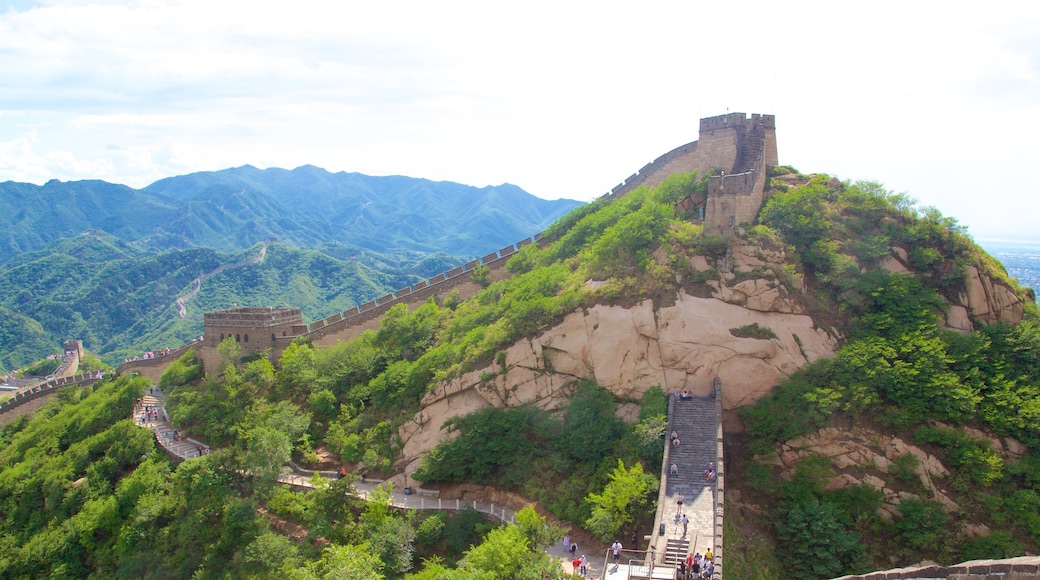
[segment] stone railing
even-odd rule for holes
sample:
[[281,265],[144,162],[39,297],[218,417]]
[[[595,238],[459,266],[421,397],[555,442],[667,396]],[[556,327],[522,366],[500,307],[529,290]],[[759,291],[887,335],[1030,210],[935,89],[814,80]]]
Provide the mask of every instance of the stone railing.
[[722,409],[722,381],[717,376],[714,380],[713,396],[715,400],[716,432],[716,466],[717,472],[715,502],[714,535],[714,560],[715,566],[713,576],[713,580],[721,580],[723,576],[723,550],[725,470],[723,448]]
[[14,396],[0,404],[0,413],[6,412],[14,408],[46,395],[56,389],[67,386],[82,384],[95,381],[103,378],[103,373],[99,371],[75,375],[71,377],[54,378],[19,390]]
[[170,351],[168,353],[156,355],[149,358],[138,358],[125,361],[119,365],[118,369],[121,374],[145,367],[164,366],[177,359],[190,349],[196,347],[201,347],[204,343],[197,338],[191,342]]
[[927,565],[875,572],[865,574],[844,576],[834,580],[894,580],[926,578],[946,578],[962,580],[1000,578],[1002,580],[1023,580],[1040,578],[1040,557],[1034,556],[1019,557],[999,560],[974,560],[951,566]]

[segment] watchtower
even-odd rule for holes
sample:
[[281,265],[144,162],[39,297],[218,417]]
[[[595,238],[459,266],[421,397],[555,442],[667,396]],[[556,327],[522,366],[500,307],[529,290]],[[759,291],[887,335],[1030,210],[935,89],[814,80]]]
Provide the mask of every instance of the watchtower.
[[259,350],[274,347],[276,338],[290,336],[297,333],[295,328],[303,324],[302,313],[299,308],[236,308],[226,310],[204,313],[204,338],[206,347],[214,348],[228,337],[234,337],[236,343],[240,344],[243,350]]

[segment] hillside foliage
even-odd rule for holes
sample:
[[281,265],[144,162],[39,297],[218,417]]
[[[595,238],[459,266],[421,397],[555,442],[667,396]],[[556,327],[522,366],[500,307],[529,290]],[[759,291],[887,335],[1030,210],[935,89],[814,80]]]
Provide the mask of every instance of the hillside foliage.
[[[454,295],[391,308],[374,331],[321,350],[302,340],[288,346],[275,365],[263,354],[221,347],[222,365],[202,376],[193,352],[181,357],[162,378],[173,422],[217,451],[174,467],[126,417],[147,382],[125,376],[63,395],[30,419],[19,419],[0,430],[0,576],[205,577],[218,574],[258,578],[560,578],[561,570],[543,553],[559,532],[531,510],[518,513],[516,525],[490,526],[469,512],[455,516],[395,512],[383,500],[362,504],[346,494],[351,480],[315,480],[315,490],[297,494],[274,483],[287,460],[315,464],[319,447],[330,450],[347,466],[372,475],[390,475],[401,448],[399,428],[416,415],[422,399],[440,381],[483,368],[483,388],[498,388],[509,345],[543,330],[578,309],[596,304],[669,303],[678,291],[710,296],[712,282],[721,282],[730,243],[758,244],[788,255],[790,265],[758,274],[788,285],[800,277],[806,285],[805,306],[843,340],[838,356],[801,369],[743,415],[753,451],[767,453],[778,443],[840,420],[869,419],[936,449],[955,471],[950,485],[976,494],[966,514],[949,515],[928,498],[904,501],[892,524],[879,519],[880,491],[865,486],[826,491],[835,468],[824,458],[808,457],[785,479],[765,463],[751,462],[746,473],[728,472],[768,500],[775,542],[789,573],[810,579],[866,570],[892,557],[908,562],[924,554],[942,561],[980,553],[1010,554],[1037,547],[1040,476],[1037,444],[1040,326],[1032,309],[1020,325],[985,327],[966,337],[939,328],[943,299],[962,290],[964,268],[974,265],[1002,279],[1000,271],[951,220],[871,183],[837,184],[823,176],[773,196],[757,224],[744,224],[733,237],[712,236],[675,211],[675,202],[706,189],[698,175],[679,175],[653,189],[638,188],[620,199],[591,202],[559,220],[540,243],[526,246],[507,262],[510,278],[489,282],[469,301]],[[530,406],[486,409],[451,420],[453,435],[431,450],[414,476],[421,482],[465,482],[497,486],[540,502],[552,515],[607,539],[646,531],[651,516],[666,431],[666,397],[661,387],[650,388],[639,401],[620,399],[590,379],[569,383],[570,404],[549,412]],[[1021,461],[1006,462],[954,428],[966,423],[1023,440],[1031,450]],[[908,246],[917,275],[891,275],[876,267],[893,245]],[[991,522],[992,533],[968,540],[952,531],[965,519]],[[631,424],[616,419],[620,404],[639,405],[639,419]],[[771,340],[760,328],[733,328],[738,335]],[[913,472],[912,464],[894,462],[895,479]],[[305,538],[297,542],[278,532],[294,525]],[[701,256],[712,267],[694,272],[690,258]]]
[[[820,578],[890,566],[882,556],[910,564],[925,558],[947,563],[983,557],[998,558],[1036,549],[1040,542],[1033,506],[1040,486],[1040,321],[1031,300],[1021,291],[1027,318],[1017,325],[983,325],[966,336],[939,326],[946,301],[962,291],[965,268],[971,265],[1015,289],[999,264],[976,247],[954,221],[931,209],[913,210],[904,196],[889,193],[875,184],[832,185],[822,177],[772,198],[759,217],[765,225],[774,227],[816,291],[810,307],[842,314],[833,320],[848,336],[835,357],[810,364],[780,383],[771,394],[741,412],[750,439],[747,449],[767,456],[776,446],[826,426],[860,420],[876,423],[934,450],[955,473],[948,485],[964,510],[951,514],[932,499],[904,500],[893,523],[880,519],[881,491],[865,486],[824,491],[836,468],[819,456],[801,461],[791,479],[778,479],[777,468],[752,461],[746,480],[774,506],[776,541],[794,570],[805,577]],[[1023,442],[1031,451],[1020,460],[1007,463],[985,443],[951,427],[961,425],[979,427]],[[914,275],[898,275],[876,268],[860,269],[877,263],[893,244],[907,248]],[[914,456],[907,455],[893,467],[895,478],[912,488],[916,480]],[[969,538],[962,531],[965,525],[986,524],[992,532]]]

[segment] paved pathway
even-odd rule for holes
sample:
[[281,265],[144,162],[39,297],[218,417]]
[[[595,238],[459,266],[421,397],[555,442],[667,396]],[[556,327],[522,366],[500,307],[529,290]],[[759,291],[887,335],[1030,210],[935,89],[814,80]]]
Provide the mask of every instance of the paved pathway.
[[[169,421],[165,408],[166,395],[157,387],[151,387],[144,395],[139,403],[135,404],[133,418],[135,424],[153,431],[159,444],[171,454],[182,460],[192,459],[209,450],[208,446],[192,438],[185,432],[175,429]],[[436,496],[438,492],[412,487],[413,493],[407,494],[401,489],[395,489],[390,496],[391,505],[402,509],[451,510],[472,509],[502,522],[515,522],[515,511],[504,506],[474,501],[444,500]],[[316,473],[328,479],[340,477],[336,471],[305,470],[293,465],[287,468],[277,480],[282,484],[305,488],[314,488],[313,477]],[[560,541],[545,551],[548,555],[557,559],[565,572],[572,572],[572,558]],[[374,490],[386,482],[370,479],[352,482],[358,496],[367,501]],[[587,554],[589,578],[602,578],[603,555]],[[155,409],[158,413],[158,418],[150,418],[148,411]]]

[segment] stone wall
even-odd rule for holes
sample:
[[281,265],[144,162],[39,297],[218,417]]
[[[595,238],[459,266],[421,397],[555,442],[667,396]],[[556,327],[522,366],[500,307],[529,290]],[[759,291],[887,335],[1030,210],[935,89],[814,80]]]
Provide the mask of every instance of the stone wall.
[[972,580],[1034,580],[1040,577],[1040,557],[1032,556],[1021,557],[999,560],[980,560],[965,562],[954,566],[924,565],[858,575],[844,576],[835,580],[888,580],[921,579]]
[[[775,117],[770,115],[731,113],[724,115],[701,119],[699,139],[668,152],[649,163],[602,197],[609,199],[619,197],[641,185],[657,186],[672,174],[695,171],[705,174],[719,167],[728,174],[716,186],[718,191],[734,188],[751,194],[735,193],[680,201],[680,208],[688,211],[703,208],[705,223],[714,225],[719,232],[745,221],[753,221],[761,204],[767,165],[776,163]],[[271,360],[277,360],[284,348],[298,337],[307,335],[316,346],[327,346],[356,337],[369,329],[377,329],[382,316],[396,304],[418,305],[433,296],[444,297],[456,290],[462,300],[474,296],[481,288],[470,280],[473,269],[482,265],[489,267],[492,282],[508,277],[504,267],[510,256],[527,244],[538,242],[542,234],[541,233],[444,273],[308,325],[302,324],[302,320],[264,320],[264,332],[256,331],[258,319],[268,316],[265,309],[237,309],[247,312],[237,317],[228,312],[206,314],[205,343],[199,345],[198,353],[206,368],[215,368],[219,358],[215,348],[225,336],[237,336],[245,351],[269,348]],[[135,365],[135,369],[156,380],[170,360]]]
[[[732,113],[724,115],[701,119],[699,139],[670,151],[643,167],[609,192],[603,197],[610,198],[619,197],[642,185],[654,188],[672,174],[697,171],[703,176],[717,169],[724,174],[710,181],[708,198],[704,204],[704,222],[707,230],[717,234],[728,233],[741,223],[754,221],[764,200],[764,192],[768,168],[778,164],[774,116],[756,114],[746,117],[744,113]],[[683,200],[681,209],[689,211],[700,205],[699,201]]]
[[74,385],[86,385],[91,384],[103,376],[100,372],[95,373],[86,373],[62,377],[52,378],[44,382],[21,390],[13,397],[0,404],[0,415],[4,415],[8,412],[27,403],[47,396],[62,387]]

